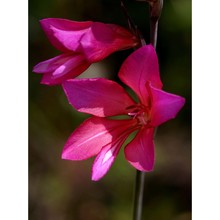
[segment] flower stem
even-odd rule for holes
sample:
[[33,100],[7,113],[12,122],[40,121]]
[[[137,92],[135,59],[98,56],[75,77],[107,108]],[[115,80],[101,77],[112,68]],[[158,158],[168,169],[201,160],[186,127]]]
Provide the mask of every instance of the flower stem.
[[141,220],[142,212],[143,195],[144,189],[144,184],[145,172],[140,172],[142,171],[137,170],[136,177],[135,190],[134,207],[133,216],[133,220]]
[[158,19],[157,21],[151,20],[150,25],[150,40],[151,44],[155,47],[153,48],[156,48],[157,40],[158,25]]
[[150,5],[150,41],[151,43],[154,47],[156,50],[157,38],[158,26],[158,22],[160,17],[163,5],[163,0],[150,1],[148,0]]

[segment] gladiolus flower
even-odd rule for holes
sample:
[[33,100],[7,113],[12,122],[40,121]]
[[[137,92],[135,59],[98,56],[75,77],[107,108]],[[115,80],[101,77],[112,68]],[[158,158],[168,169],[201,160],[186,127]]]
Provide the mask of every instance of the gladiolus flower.
[[[130,134],[137,130],[136,136],[125,148],[125,157],[132,166],[141,171],[149,171],[153,170],[155,157],[154,154],[154,129],[161,124],[175,117],[184,104],[186,100],[179,96],[162,91],[162,84],[160,79],[158,63],[156,52],[152,46],[148,45],[140,48],[130,55],[123,64],[119,72],[119,78],[136,93],[139,101],[135,102],[129,95],[120,85],[113,81],[101,78],[85,79],[75,79],[69,80],[63,83],[63,87],[66,95],[71,105],[80,112],[88,113],[94,116],[85,121],[72,133],[64,147],[62,154],[62,159],[73,160],[83,160],[91,157],[97,155],[93,165],[92,174],[92,180],[97,181],[105,175],[114,161],[122,145]],[[127,119],[107,118],[113,116],[120,116],[125,114]]]
[[62,54],[54,58],[47,60],[36,65],[33,70],[35,73],[44,73],[41,83],[51,85],[59,84],[68,79],[73,78],[79,75],[89,67],[93,63],[102,60],[115,51],[127,49],[136,46],[138,42],[137,38],[127,30],[124,28],[114,24],[104,24],[104,23],[88,21],[84,22],[77,22],[64,19],[49,18],[39,21],[43,29],[51,43],[55,48],[62,52]]

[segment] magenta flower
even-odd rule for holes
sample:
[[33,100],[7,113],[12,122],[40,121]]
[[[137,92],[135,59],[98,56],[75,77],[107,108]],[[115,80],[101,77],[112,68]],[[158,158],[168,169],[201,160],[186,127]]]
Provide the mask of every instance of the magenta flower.
[[35,73],[44,73],[41,83],[51,85],[59,84],[68,79],[73,78],[79,75],[89,67],[92,63],[97,62],[105,58],[113,52],[130,48],[136,46],[138,42],[137,38],[124,28],[113,24],[104,24],[104,23],[88,21],[84,22],[79,22],[62,19],[52,18],[48,18],[40,21],[42,27],[53,46],[62,52],[62,54],[54,58],[47,60],[36,65],[33,70]]
[[[152,46],[148,45],[137,50],[128,57],[123,64],[119,72],[119,78],[137,94],[139,101],[136,103],[122,87],[115,82],[101,78],[69,80],[63,83],[64,90],[70,103],[76,109],[81,112],[92,114],[93,116],[85,121],[72,133],[64,147],[62,154],[62,159],[73,160],[83,160],[97,155],[93,165],[92,174],[92,180],[98,180],[106,174],[114,161],[122,145],[130,134],[137,130],[136,136],[125,148],[125,157],[130,164],[140,171],[151,171],[154,166],[154,129],[161,124],[175,117],[178,112],[184,105],[185,99],[179,96],[162,91],[162,84],[160,79],[158,63],[156,52]],[[113,116],[121,116],[122,115],[128,116],[126,119],[110,118],[106,118]]]

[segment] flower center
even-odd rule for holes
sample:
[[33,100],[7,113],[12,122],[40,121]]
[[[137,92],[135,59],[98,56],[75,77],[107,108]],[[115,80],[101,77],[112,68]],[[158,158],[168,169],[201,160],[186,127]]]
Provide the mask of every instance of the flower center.
[[150,109],[147,107],[141,104],[135,104],[137,105],[133,105],[126,108],[128,111],[128,115],[138,120],[139,124],[145,126],[145,125],[149,125],[150,119]]

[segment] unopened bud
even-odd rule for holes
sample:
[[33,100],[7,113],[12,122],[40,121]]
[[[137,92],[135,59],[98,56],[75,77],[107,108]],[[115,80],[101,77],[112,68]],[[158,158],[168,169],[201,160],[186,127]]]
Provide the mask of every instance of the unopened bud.
[[153,19],[158,20],[161,14],[162,9],[163,5],[163,0],[135,0],[138,1],[145,2],[149,3],[150,7],[150,15],[151,19]]
[[151,20],[152,19],[158,20],[161,14],[163,5],[163,0],[147,0],[149,3],[151,8],[150,13]]

